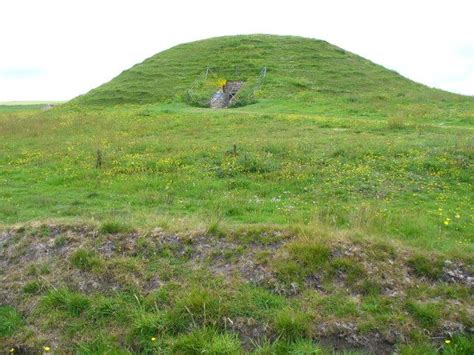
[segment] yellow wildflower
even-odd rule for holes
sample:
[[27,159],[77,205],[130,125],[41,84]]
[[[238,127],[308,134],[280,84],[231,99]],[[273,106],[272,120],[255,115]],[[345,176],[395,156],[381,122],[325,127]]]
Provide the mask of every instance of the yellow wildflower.
[[155,337],[151,337],[151,341],[154,342],[158,339]]
[[9,351],[10,353],[14,353],[15,352],[15,348],[10,348]]
[[51,347],[45,346],[43,348],[44,352],[50,352],[51,349],[49,348]]
[[216,81],[216,86],[220,87],[224,86],[227,82],[227,80],[225,79],[221,78]]
[[445,341],[446,344],[450,344],[451,342],[451,340],[447,339]]

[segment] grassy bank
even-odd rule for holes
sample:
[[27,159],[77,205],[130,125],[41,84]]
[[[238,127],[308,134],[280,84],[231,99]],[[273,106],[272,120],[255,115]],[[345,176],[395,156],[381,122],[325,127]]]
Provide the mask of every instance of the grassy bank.
[[225,233],[218,228],[174,234],[158,229],[144,233],[137,232],[122,224],[105,223],[97,228],[81,225],[34,224],[6,230],[0,240],[3,246],[1,272],[4,287],[0,293],[5,302],[16,306],[0,306],[0,340],[14,352],[31,352],[49,349],[56,353],[74,352],[83,354],[114,353],[188,353],[236,354],[243,353],[268,354],[331,354],[335,352],[388,354],[397,351],[402,354],[424,353],[469,354],[472,350],[472,338],[464,331],[472,326],[471,286],[466,276],[473,271],[466,264],[450,261],[438,254],[412,251],[389,242],[378,242],[321,227],[313,230],[312,234],[265,228],[242,229]]

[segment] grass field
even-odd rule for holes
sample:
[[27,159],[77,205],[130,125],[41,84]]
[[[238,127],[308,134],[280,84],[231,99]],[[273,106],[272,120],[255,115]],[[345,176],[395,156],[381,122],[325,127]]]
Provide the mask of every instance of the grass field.
[[[55,111],[4,116],[0,123],[4,135],[1,158],[1,219],[7,223],[52,218],[83,218],[87,220],[121,220],[132,225],[145,227],[175,219],[201,220],[207,223],[217,220],[231,224],[251,224],[304,225],[323,222],[340,228],[357,229],[370,234],[401,239],[413,245],[446,251],[472,252],[472,171],[469,166],[472,155],[472,129],[463,123],[446,125],[425,119],[421,124],[414,120],[370,119],[347,116],[338,118],[309,114],[293,114],[264,112],[256,105],[247,108],[213,111],[176,105],[150,105],[99,110]],[[97,149],[102,153],[102,168],[96,169]]]
[[20,110],[39,109],[43,108],[48,105],[59,105],[65,102],[63,101],[5,101],[0,103],[0,112],[11,111]]
[[[17,352],[51,348],[53,352],[104,353],[277,353],[310,354],[342,351],[415,354],[468,354],[472,352],[473,304],[473,139],[474,99],[425,87],[325,42],[297,38],[257,35],[219,38],[179,46],[152,57],[89,93],[53,110],[0,110],[0,219],[4,232],[0,236],[0,276],[6,286],[0,293],[0,325],[0,342]],[[215,111],[186,103],[186,94],[207,67],[213,68],[206,84],[226,78],[254,81],[263,66],[269,69],[262,86],[255,93],[255,104]]]

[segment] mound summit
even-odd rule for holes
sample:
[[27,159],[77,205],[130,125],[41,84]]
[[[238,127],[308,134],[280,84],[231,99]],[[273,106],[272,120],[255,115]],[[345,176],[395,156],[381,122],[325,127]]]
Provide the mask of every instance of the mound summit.
[[[239,80],[251,82],[256,101],[266,101],[276,105],[296,103],[308,106],[340,100],[349,105],[359,101],[380,101],[388,98],[404,103],[416,102],[420,100],[434,102],[444,98],[454,99],[460,96],[429,88],[405,78],[397,73],[338,47],[321,40],[289,36],[263,35],[241,35],[214,38],[178,45],[153,56],[125,71],[112,80],[75,99],[77,103],[87,105],[166,103],[184,101],[189,92],[202,84],[205,79],[208,92],[204,96],[208,96],[227,80]],[[259,85],[263,70],[265,73],[264,85]]]

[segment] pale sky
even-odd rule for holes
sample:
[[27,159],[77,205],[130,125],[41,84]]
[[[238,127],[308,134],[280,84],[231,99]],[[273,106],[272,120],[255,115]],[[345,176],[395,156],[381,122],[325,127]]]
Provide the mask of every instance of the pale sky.
[[293,35],[322,39],[396,71],[409,78],[427,85],[467,95],[474,95],[474,0],[395,0],[333,0],[318,1],[314,0],[268,1],[251,0],[223,1],[199,0],[190,1],[174,0],[165,1],[153,0],[0,0],[0,101],[25,100],[67,100],[84,93],[116,76],[122,71],[160,51],[184,42],[225,35],[259,33]]

